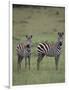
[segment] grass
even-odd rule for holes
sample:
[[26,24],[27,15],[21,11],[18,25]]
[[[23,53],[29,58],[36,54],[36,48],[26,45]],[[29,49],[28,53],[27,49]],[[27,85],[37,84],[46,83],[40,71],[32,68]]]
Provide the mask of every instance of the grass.
[[13,80],[13,85],[23,85],[32,84],[36,84],[51,83],[60,83],[65,81],[65,77],[64,64],[63,56],[61,56],[61,58],[59,59],[61,59],[59,63],[59,68],[57,72],[55,69],[55,67],[54,58],[46,57],[48,58],[45,57],[41,63],[40,65],[40,69],[41,70],[37,71],[36,66],[36,62],[37,58],[32,57],[31,60],[31,69],[30,72],[27,66],[27,69],[25,69],[24,60],[22,62],[22,68],[20,73],[18,73],[16,67],[16,62],[14,62],[15,65],[14,65]]
[[[42,8],[44,7],[39,8],[25,7],[21,7],[19,8],[13,8],[13,39],[12,37],[13,41],[13,76],[12,74],[13,80],[13,85],[22,85],[33,84],[37,84],[54,83],[60,83],[65,81],[65,62],[64,45],[63,43],[62,53],[60,57],[59,64],[59,68],[57,72],[55,69],[55,65],[54,58],[48,57],[44,57],[44,58],[40,65],[40,69],[38,72],[36,68],[37,62],[37,52],[36,47],[39,42],[46,41],[53,42],[51,41],[55,42],[57,37],[57,32],[59,31],[63,31],[64,33],[64,26],[65,28],[64,23],[65,25],[64,18],[64,8],[52,7]],[[33,45],[32,49],[31,64],[31,70],[29,71],[28,66],[26,70],[25,68],[25,63],[24,65],[25,61],[23,59],[22,63],[22,67],[21,72],[18,73],[17,70],[17,63],[16,46],[17,44],[25,40],[25,35],[27,35],[28,34],[32,34],[33,36],[32,41]]]

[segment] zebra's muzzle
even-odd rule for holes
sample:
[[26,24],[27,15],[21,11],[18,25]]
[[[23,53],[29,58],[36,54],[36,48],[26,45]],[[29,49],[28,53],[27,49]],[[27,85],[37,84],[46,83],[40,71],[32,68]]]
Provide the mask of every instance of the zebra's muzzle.
[[62,42],[60,42],[59,45],[62,46]]

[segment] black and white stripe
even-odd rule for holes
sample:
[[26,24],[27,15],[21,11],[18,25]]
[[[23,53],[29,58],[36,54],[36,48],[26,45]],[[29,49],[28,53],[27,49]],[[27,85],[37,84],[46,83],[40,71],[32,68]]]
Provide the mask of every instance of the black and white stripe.
[[46,54],[49,50],[49,45],[46,43],[39,43],[39,46],[38,44],[37,49],[38,53],[42,53]]
[[24,57],[25,59],[25,69],[27,66],[27,59],[28,57],[29,67],[30,70],[30,63],[31,51],[31,46],[32,42],[31,38],[32,40],[32,35],[28,36],[26,34],[26,41],[22,43],[19,43],[16,47],[16,51],[18,59],[18,65],[17,63],[18,72],[21,68],[21,62]]
[[37,47],[38,56],[37,63],[37,69],[39,69],[39,64],[41,60],[42,60],[45,55],[51,57],[55,57],[56,69],[57,71],[58,67],[57,69],[58,60],[59,56],[60,56],[62,47],[63,37],[64,33],[62,32],[63,33],[58,33],[58,38],[56,42],[54,43],[50,43],[46,42],[42,43],[39,43]]
[[20,52],[23,48],[23,47],[22,43],[19,43],[16,48],[17,53],[19,53],[19,50]]

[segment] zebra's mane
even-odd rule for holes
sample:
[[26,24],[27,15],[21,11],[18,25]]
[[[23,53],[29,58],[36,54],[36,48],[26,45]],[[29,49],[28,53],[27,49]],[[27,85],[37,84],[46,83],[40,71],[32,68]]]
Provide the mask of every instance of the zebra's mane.
[[50,45],[54,45],[56,43],[53,41],[50,42],[48,41],[43,42]]

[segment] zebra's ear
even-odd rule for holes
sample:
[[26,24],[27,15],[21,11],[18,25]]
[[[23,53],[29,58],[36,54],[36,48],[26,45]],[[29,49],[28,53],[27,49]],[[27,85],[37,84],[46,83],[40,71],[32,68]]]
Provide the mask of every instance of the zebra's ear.
[[62,32],[62,35],[64,35],[64,32]]
[[28,36],[29,35],[26,35],[26,39]]
[[60,32],[58,32],[58,35],[60,35]]
[[32,39],[32,34],[31,37]]

